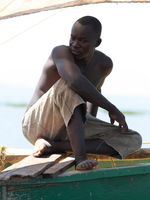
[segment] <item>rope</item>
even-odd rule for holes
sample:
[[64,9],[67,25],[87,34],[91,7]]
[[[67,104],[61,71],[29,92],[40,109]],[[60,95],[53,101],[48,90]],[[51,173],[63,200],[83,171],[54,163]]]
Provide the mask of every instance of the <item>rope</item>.
[[4,11],[14,0],[11,0],[5,7],[0,10],[0,12]]
[[4,146],[0,146],[0,170],[1,172],[4,168],[6,155],[6,148],[8,147]]
[[1,43],[0,46],[6,43],[15,38],[29,30],[43,22],[55,15],[60,12],[64,10],[66,8],[63,8],[57,12],[53,14],[41,21],[37,23],[23,31],[14,36],[7,40]]
[[114,160],[111,156],[110,158],[112,166],[113,167],[117,166],[116,165]]

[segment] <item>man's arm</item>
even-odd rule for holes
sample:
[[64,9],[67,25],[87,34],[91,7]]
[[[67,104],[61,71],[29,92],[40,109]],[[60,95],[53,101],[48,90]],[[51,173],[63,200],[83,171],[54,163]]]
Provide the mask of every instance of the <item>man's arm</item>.
[[95,117],[96,117],[98,109],[98,106],[91,104],[93,103],[88,102],[86,103],[87,107],[87,113]]
[[[28,111],[30,107],[31,107],[35,104],[38,99],[40,99],[40,98],[44,93],[45,92],[41,89],[37,87],[36,88],[32,97],[27,107],[26,112]],[[38,86],[38,85],[37,84],[37,86]]]
[[[87,113],[95,117],[97,116],[98,106],[93,104],[90,102],[86,102],[87,108]],[[99,92],[101,93],[101,89]]]
[[124,132],[128,129],[127,124],[126,124],[124,115],[110,102],[94,87],[86,77],[82,75],[80,70],[76,64],[74,63],[74,59],[68,48],[64,46],[60,46],[53,49],[52,56],[55,64],[57,68],[59,74],[68,84],[70,88],[71,88],[85,100],[91,102],[91,103],[108,111],[111,119],[111,123],[114,123],[114,120],[118,122],[120,127],[122,127],[122,132]]
[[26,111],[33,105],[35,104],[38,99],[40,99],[41,96],[46,93],[55,82],[60,78],[59,74],[58,74],[51,57],[51,55],[50,55],[45,64],[43,68],[42,73],[36,87],[33,95],[30,101]]
[[[87,107],[87,113],[95,117],[97,116],[98,106],[91,103],[92,102],[88,102],[86,103]],[[105,72],[105,77],[100,83],[98,86],[99,91],[101,94],[101,88],[105,80],[106,76],[108,76],[112,70],[112,66],[111,68],[108,72],[108,69],[106,73]]]
[[[112,107],[112,105],[104,96],[99,93],[98,89],[96,89],[93,85],[81,72],[77,65],[75,64],[74,59],[68,48],[64,46],[59,46],[61,47],[57,47],[53,50],[52,55],[59,74],[67,83],[69,86],[71,88],[77,93],[86,101],[88,101],[109,111],[110,107]],[[88,91],[87,89],[88,87]]]

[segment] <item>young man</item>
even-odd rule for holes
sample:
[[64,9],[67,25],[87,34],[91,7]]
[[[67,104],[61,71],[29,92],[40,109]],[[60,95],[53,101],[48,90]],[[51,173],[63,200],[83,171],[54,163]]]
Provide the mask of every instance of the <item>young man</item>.
[[[22,124],[24,136],[35,146],[33,153],[34,156],[40,156],[41,154],[49,152],[54,153],[68,151],[73,151],[76,161],[76,169],[78,170],[91,169],[99,163],[93,159],[87,159],[86,153],[93,153],[113,156],[119,158],[123,158],[127,155],[137,150],[141,147],[141,136],[135,131],[129,130],[123,114],[110,102],[102,95],[100,91],[105,79],[111,72],[113,65],[111,59],[102,52],[95,50],[101,43],[100,34],[101,36],[101,23],[96,18],[89,16],[85,16],[76,21],[72,28],[69,46],[58,46],[53,49],[43,69],[41,76],[26,112]],[[111,124],[102,121],[96,118],[97,108],[100,107],[108,111],[111,123]],[[113,126],[115,120],[119,123],[119,127],[114,125]]]

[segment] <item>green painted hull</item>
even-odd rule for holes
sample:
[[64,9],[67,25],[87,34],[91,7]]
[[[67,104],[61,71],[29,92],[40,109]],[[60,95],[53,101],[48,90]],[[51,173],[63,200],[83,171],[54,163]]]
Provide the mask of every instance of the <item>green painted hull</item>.
[[75,171],[69,171],[62,174],[56,177],[51,179],[39,177],[30,179],[13,178],[12,180],[6,181],[0,181],[0,196],[2,200],[31,200],[29,199],[38,200],[81,200],[79,199],[88,200],[99,200],[97,199],[106,200],[150,200],[150,163],[130,166],[117,167],[109,168],[100,168],[88,171],[81,172]]

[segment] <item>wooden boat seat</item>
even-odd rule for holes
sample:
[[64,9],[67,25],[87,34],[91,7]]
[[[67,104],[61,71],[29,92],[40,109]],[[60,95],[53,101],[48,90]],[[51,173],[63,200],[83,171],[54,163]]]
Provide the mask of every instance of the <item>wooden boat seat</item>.
[[[75,160],[73,156],[71,156],[65,157],[65,154],[45,154],[39,157],[33,157],[32,155],[28,156],[22,160],[8,167],[0,173],[0,180],[8,180],[14,177],[28,178],[28,177],[32,178],[42,174],[43,172],[43,178],[50,178],[54,177],[62,172],[63,172],[74,165],[75,164]],[[59,163],[57,162],[60,161]]]

